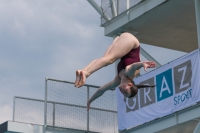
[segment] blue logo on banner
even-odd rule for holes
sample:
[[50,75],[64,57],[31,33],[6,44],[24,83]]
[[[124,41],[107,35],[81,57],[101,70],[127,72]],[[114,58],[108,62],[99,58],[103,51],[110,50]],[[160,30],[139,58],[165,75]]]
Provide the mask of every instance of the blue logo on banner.
[[160,101],[169,97],[173,95],[173,90],[172,75],[172,69],[168,69],[168,70],[156,76],[156,81],[157,85],[156,83],[157,93],[157,101]]

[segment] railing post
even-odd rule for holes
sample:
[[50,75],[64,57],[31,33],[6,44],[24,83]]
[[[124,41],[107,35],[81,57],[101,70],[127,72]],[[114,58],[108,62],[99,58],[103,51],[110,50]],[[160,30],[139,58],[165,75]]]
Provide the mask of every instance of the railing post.
[[13,117],[12,121],[14,121],[15,117],[15,98],[17,97],[14,97],[13,102]]
[[53,103],[53,126],[55,126],[55,103]]
[[[87,131],[89,131],[89,109],[87,112]],[[87,102],[89,99],[89,86],[87,86]]]
[[44,126],[43,133],[47,132],[46,131],[47,123],[47,82],[48,78],[46,78],[45,81],[45,94],[44,107]]

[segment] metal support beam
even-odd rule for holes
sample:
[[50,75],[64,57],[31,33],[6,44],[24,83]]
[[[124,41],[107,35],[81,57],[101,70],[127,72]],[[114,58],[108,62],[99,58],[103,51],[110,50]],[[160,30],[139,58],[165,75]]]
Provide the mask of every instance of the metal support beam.
[[199,133],[200,131],[200,120],[196,127],[193,133]]
[[195,0],[195,6],[196,16],[197,30],[198,42],[198,46],[200,49],[200,0]]
[[101,9],[97,3],[93,0],[87,0],[94,8],[103,18],[107,21],[111,19],[107,14],[103,13],[102,9]]
[[115,17],[117,16],[117,12],[115,2],[114,0],[110,0],[111,10],[112,12],[112,16]]
[[156,62],[156,66],[159,67],[162,65],[157,61],[150,55],[141,47],[140,46],[140,51],[141,53],[147,60]]

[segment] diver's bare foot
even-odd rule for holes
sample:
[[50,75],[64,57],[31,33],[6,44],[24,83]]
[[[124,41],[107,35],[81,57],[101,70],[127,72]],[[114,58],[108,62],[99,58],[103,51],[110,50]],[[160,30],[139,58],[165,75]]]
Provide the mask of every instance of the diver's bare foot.
[[77,70],[76,73],[76,79],[74,85],[76,87],[78,87],[78,85],[81,79],[81,75],[80,74],[81,70]]
[[78,88],[84,85],[85,82],[87,77],[88,77],[87,72],[85,71],[80,71],[80,78],[81,76],[80,81],[78,84]]

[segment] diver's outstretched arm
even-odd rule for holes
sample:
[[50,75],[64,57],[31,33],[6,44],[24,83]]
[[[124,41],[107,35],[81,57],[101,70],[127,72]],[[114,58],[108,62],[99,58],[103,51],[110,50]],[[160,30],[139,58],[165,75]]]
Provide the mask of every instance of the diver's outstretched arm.
[[99,97],[104,94],[104,92],[108,90],[112,90],[116,88],[114,87],[117,87],[120,83],[120,81],[117,75],[114,80],[109,82],[103,86],[98,89],[88,101],[87,104],[87,108],[89,111],[90,105],[93,101]]
[[140,68],[144,67],[144,70],[147,71],[147,68],[155,68],[156,67],[156,63],[151,61],[146,61],[142,62],[138,62],[128,65],[125,70],[125,73],[128,77],[133,78],[134,78],[135,72],[135,71],[140,69]]

